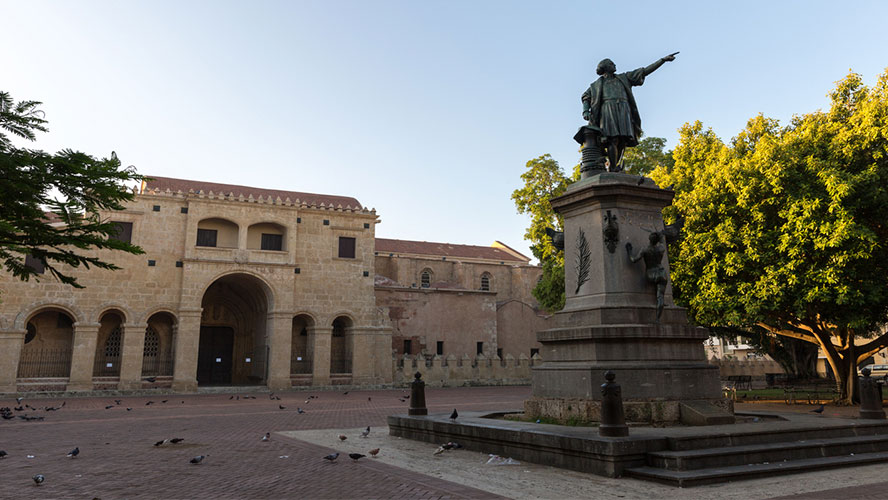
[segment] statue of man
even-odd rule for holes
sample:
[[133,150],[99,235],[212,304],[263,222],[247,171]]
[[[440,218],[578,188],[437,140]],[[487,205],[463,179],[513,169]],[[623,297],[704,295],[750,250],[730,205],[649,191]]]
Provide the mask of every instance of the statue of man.
[[656,296],[657,300],[657,320],[659,321],[664,305],[665,288],[667,283],[667,273],[662,264],[662,260],[666,250],[665,246],[660,243],[661,239],[661,232],[652,232],[649,237],[649,245],[636,256],[632,256],[632,244],[627,242],[626,247],[629,258],[632,263],[636,262],[643,259],[646,267],[646,278],[649,283],[656,284],[657,288]]
[[[604,59],[598,64],[596,73],[601,76],[582,94],[583,116],[588,122],[586,130],[578,133],[575,139],[587,148],[591,148],[592,155],[584,154],[583,170],[602,169],[605,155],[609,163],[609,171],[614,172],[622,171],[623,167],[622,161],[625,148],[636,146],[642,133],[640,118],[632,92],[631,87],[642,85],[646,77],[666,62],[675,60],[676,52],[660,59],[646,67],[623,73],[616,73],[616,65],[609,59]],[[597,163],[593,166],[586,163]]]

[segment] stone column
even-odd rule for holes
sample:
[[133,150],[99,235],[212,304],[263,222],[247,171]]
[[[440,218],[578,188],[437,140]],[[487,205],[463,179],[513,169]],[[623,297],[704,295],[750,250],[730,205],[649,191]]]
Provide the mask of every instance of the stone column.
[[268,371],[267,384],[270,390],[285,390],[291,388],[290,375],[290,361],[292,345],[292,314],[285,312],[273,312],[268,315],[267,324],[267,336],[269,348]]
[[120,365],[120,370],[118,390],[136,390],[141,388],[141,376],[144,348],[145,335],[147,324],[125,324],[123,334]]
[[12,393],[17,392],[17,370],[19,365],[22,346],[24,345],[24,337],[27,330],[5,329],[0,331],[0,393]]
[[202,308],[179,310],[179,316],[178,329],[176,333],[174,369],[172,388],[173,392],[197,392],[197,382],[196,378]]
[[319,386],[330,385],[331,342],[332,336],[332,327],[313,327],[308,329],[309,339],[309,348],[311,349],[312,363],[313,366],[312,371],[313,378],[312,385]]
[[97,339],[100,323],[90,323],[78,322],[74,325],[74,335],[70,376],[66,391],[93,391],[93,385],[92,381]]

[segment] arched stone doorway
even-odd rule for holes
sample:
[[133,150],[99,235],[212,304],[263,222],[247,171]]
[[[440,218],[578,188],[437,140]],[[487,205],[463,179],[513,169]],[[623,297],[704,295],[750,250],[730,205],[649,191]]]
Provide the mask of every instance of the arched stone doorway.
[[44,309],[32,315],[26,322],[26,332],[19,360],[17,379],[40,378],[66,378],[70,376],[74,329],[74,320],[64,311],[53,309]]
[[102,313],[96,344],[96,350],[94,360],[93,377],[106,378],[106,377],[115,378],[119,377],[124,333],[124,316],[120,311],[112,310]]
[[230,274],[217,279],[206,291],[202,300],[202,312],[198,353],[197,379],[198,385],[240,385],[263,384],[267,377],[266,361],[268,352],[267,339],[268,312],[271,305],[271,292],[267,285],[256,277],[246,274]]
[[154,314],[148,319],[143,348],[142,377],[171,377],[173,373],[173,341],[176,328],[176,318],[168,312],[159,312]]

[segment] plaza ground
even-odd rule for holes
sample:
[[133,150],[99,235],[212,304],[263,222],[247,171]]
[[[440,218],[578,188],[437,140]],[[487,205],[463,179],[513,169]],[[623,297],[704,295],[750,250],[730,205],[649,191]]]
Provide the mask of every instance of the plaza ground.
[[[399,399],[407,390],[288,391],[278,394],[280,401],[270,399],[267,393],[243,393],[66,398],[64,408],[46,412],[45,406],[58,406],[63,399],[26,398],[23,403],[38,409],[26,413],[44,417],[44,421],[0,420],[0,448],[10,454],[0,461],[0,498],[421,498],[714,498],[888,498],[888,464],[834,470],[683,489],[629,479],[611,479],[527,463],[500,466],[486,465],[487,455],[460,449],[435,456],[433,445],[390,437],[385,424],[387,415],[406,412],[407,404]],[[530,387],[470,387],[427,390],[429,412],[449,413],[454,407],[466,410],[519,409],[530,394]],[[738,404],[737,410],[810,411],[810,406],[777,404]],[[351,461],[346,453],[363,452],[380,447],[379,457]],[[827,407],[823,418],[854,415],[856,409]],[[183,443],[154,447],[156,441],[176,437],[184,438]],[[321,458],[336,450],[342,454],[336,463],[328,463]],[[39,473],[47,478],[42,486],[34,486],[30,477]],[[188,462],[195,455],[208,455],[201,465],[192,465]],[[74,460],[65,455],[76,446],[82,450]],[[14,399],[0,399],[0,406],[15,406]],[[360,438],[360,430],[370,425],[370,437]],[[265,432],[272,432],[271,442],[260,441]]]

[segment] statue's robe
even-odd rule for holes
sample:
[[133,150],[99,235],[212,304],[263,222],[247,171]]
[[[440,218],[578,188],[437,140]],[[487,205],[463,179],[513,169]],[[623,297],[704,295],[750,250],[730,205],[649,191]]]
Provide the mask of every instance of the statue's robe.
[[[580,129],[575,137],[578,143],[583,144],[585,140],[585,130],[590,129],[607,138],[601,129],[602,107],[604,99],[604,77],[602,76],[592,83],[588,89],[583,93],[582,98],[584,112],[589,111],[590,115],[589,124]],[[625,97],[630,110],[630,117],[633,130],[625,145],[629,147],[636,146],[642,134],[640,115],[630,87],[643,85],[645,79],[644,68],[640,68],[629,72],[615,74],[614,78],[622,85],[625,91]]]

